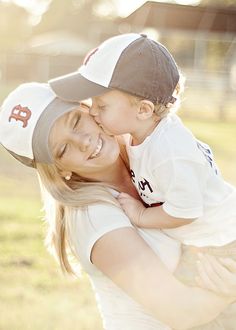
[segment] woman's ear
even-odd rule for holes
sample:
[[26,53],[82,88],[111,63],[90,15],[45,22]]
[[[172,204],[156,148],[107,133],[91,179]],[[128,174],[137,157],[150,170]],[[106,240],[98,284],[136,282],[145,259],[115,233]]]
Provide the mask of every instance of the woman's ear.
[[151,101],[147,100],[141,100],[140,103],[139,108],[137,114],[137,118],[141,120],[145,120],[148,119],[153,116],[154,112],[154,105]]

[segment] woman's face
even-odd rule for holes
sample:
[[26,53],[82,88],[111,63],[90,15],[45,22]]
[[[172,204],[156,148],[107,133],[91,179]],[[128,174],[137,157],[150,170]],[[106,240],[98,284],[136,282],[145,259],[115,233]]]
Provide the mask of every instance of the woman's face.
[[99,180],[99,175],[105,172],[108,167],[114,164],[119,155],[119,145],[113,136],[106,135],[102,129],[98,126],[93,117],[89,115],[88,107],[84,106],[81,106],[77,109],[67,113],[57,119],[51,129],[49,137],[49,147],[55,160],[55,162],[62,170],[67,171],[74,172],[83,177]]

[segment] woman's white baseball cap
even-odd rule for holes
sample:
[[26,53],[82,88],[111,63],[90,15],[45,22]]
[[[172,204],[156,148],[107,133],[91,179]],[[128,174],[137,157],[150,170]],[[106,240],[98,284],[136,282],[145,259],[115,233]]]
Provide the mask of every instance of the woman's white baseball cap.
[[49,83],[56,94],[63,99],[75,101],[85,99],[105,93],[110,89],[117,89],[143,98],[148,99],[154,103],[160,103],[165,105],[175,100],[172,95],[179,80],[180,75],[176,64],[172,56],[166,48],[160,43],[150,39],[146,35],[134,33],[122,34],[108,39],[87,55],[82,66],[76,72],[50,80]]
[[2,105],[0,111],[0,144],[22,163],[28,166],[35,167],[35,162],[48,163],[52,163],[53,161],[48,144],[50,129],[57,118],[79,106],[78,103],[67,102],[59,100],[48,84],[44,84],[35,82],[30,83],[26,83],[19,86],[7,96]]

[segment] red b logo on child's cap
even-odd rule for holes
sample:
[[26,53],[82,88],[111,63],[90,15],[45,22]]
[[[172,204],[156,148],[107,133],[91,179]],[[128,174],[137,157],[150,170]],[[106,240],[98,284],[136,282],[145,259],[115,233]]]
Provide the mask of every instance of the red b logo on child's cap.
[[84,62],[83,60],[83,65],[87,65],[87,64],[93,54],[94,55],[98,50],[98,48],[96,48],[92,50],[85,56]]
[[27,127],[28,123],[28,119],[29,120],[31,116],[31,112],[28,107],[22,107],[21,105],[17,105],[12,109],[11,114],[8,121],[9,121],[10,123],[11,119],[15,119],[17,121],[22,121],[23,123],[23,128]]

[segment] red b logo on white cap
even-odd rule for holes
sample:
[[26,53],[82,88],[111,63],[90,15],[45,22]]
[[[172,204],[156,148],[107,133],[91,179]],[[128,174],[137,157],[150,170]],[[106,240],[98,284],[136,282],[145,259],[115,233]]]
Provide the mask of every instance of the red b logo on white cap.
[[28,123],[28,119],[29,120],[31,116],[31,112],[28,107],[23,107],[20,105],[16,105],[12,110],[11,114],[9,118],[9,122],[12,120],[10,119],[15,119],[17,121],[22,121],[23,123],[23,128],[27,127]]

